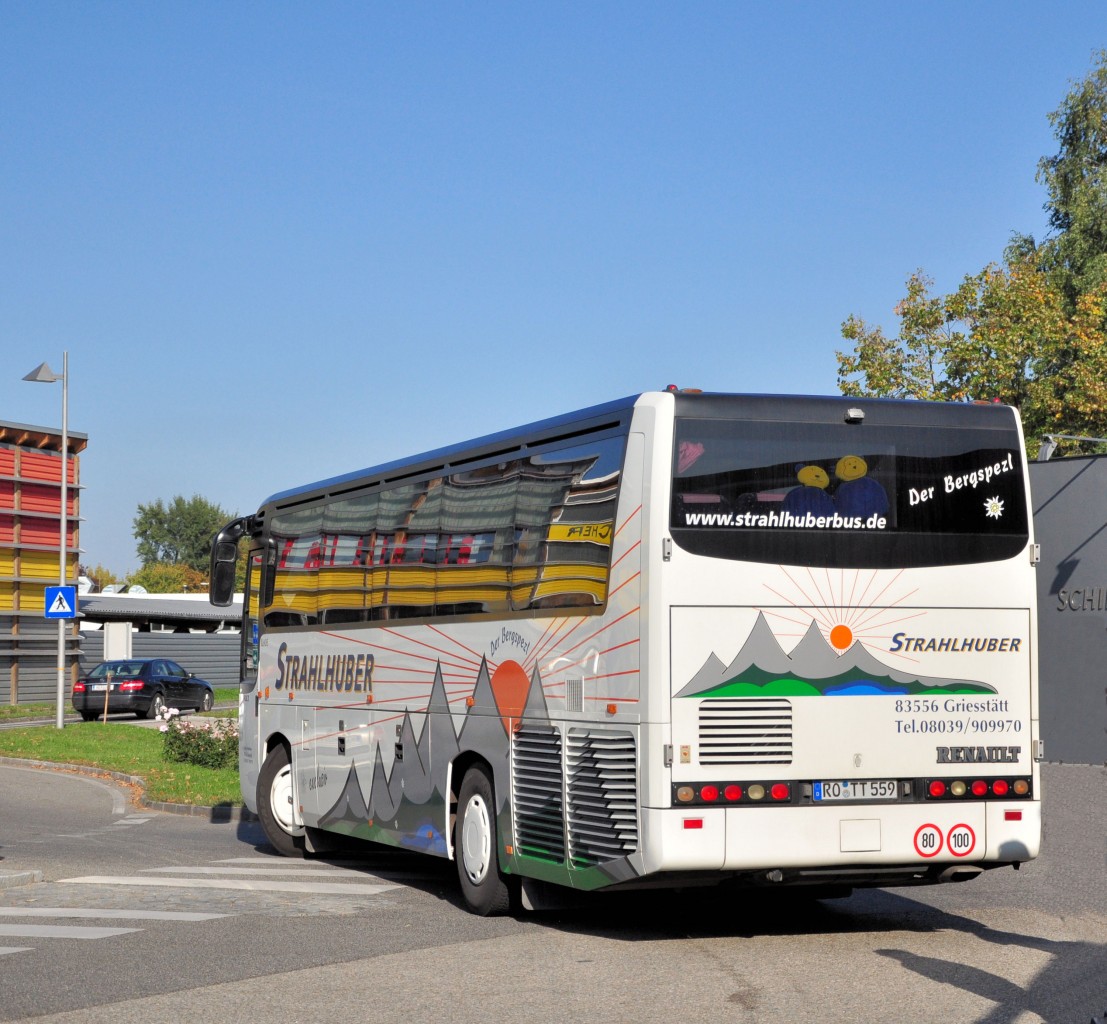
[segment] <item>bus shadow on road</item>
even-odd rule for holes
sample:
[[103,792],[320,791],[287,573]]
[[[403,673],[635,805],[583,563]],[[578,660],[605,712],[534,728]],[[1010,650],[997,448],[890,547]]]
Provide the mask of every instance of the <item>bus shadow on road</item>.
[[[1039,935],[994,928],[971,918],[924,903],[894,890],[864,889],[847,898],[822,900],[790,892],[770,892],[716,888],[691,891],[599,894],[573,911],[544,912],[535,919],[559,930],[624,942],[733,938],[746,939],[848,935],[868,935],[865,945],[877,956],[897,963],[904,969],[929,980],[953,987],[994,1004],[985,1016],[974,1018],[974,1024],[1008,1024],[1021,1019],[1065,1023],[1107,1017],[1106,943],[1045,938]],[[1016,963],[1028,955],[1045,954],[1046,964],[1025,987],[979,965],[923,955],[897,946],[895,936],[958,933],[966,939],[1005,948],[998,960]],[[995,963],[994,953],[977,954],[977,963]]]

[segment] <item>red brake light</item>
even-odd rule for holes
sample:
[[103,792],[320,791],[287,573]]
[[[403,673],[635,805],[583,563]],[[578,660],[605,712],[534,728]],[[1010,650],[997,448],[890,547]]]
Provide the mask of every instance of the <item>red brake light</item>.
[[74,693],[82,692],[80,693],[86,692],[86,685],[83,681],[79,681],[74,684]]
[[742,789],[739,785],[727,785],[724,791],[724,796],[727,801],[737,801],[741,799],[742,795]]
[[997,796],[1003,796],[1007,794],[1009,786],[1006,780],[998,779],[992,783],[992,791]]
[[988,791],[988,784],[982,780],[977,780],[972,783],[971,790],[974,796],[980,797],[986,795]]
[[713,785],[706,785],[700,790],[700,795],[703,800],[709,802],[714,802],[718,800],[719,795],[719,791],[717,787]]
[[930,796],[936,798],[944,796],[946,791],[946,786],[945,782],[939,779],[931,781],[929,785],[929,792]]
[[123,692],[129,692],[141,690],[145,684],[140,680],[134,680],[132,681],[126,681],[121,683],[119,689]]
[[777,783],[772,785],[770,793],[772,799],[778,801],[784,801],[790,799],[790,791],[788,785],[781,783]]

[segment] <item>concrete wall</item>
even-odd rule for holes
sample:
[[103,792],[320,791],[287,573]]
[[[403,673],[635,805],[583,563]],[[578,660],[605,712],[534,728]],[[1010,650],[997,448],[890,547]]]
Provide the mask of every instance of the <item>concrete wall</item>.
[[1107,764],[1107,456],[1091,456],[1030,463],[1036,538],[1042,549],[1038,570],[1040,705],[1041,728],[1047,761],[1086,764]]

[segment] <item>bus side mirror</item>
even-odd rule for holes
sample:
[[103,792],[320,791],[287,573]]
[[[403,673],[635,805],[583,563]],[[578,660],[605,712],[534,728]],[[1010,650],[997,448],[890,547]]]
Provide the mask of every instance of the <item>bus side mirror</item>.
[[238,549],[238,540],[247,533],[245,520],[238,519],[224,527],[213,540],[211,558],[209,599],[211,604],[221,607],[231,606],[235,592]]

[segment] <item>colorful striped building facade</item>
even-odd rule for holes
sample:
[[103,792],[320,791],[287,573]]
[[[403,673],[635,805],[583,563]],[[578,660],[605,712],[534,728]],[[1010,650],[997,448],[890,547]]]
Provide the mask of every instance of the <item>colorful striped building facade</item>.
[[[55,699],[57,684],[58,644],[56,622],[44,617],[44,588],[60,583],[61,555],[61,521],[62,439],[60,430],[0,421],[0,703],[22,703]],[[79,559],[80,489],[80,454],[87,445],[87,435],[68,432],[66,518],[66,584],[76,585]],[[70,661],[66,676],[70,681],[76,667],[79,641],[76,620],[66,624]]]

